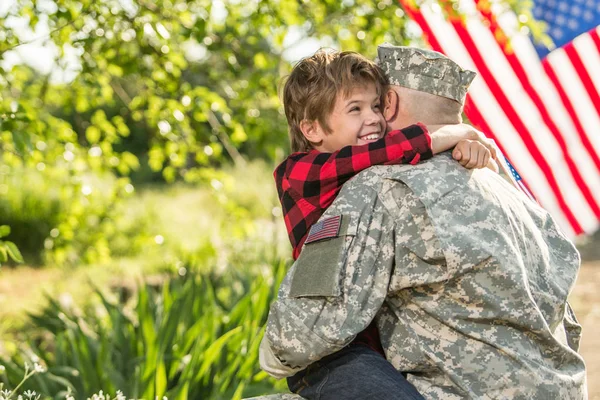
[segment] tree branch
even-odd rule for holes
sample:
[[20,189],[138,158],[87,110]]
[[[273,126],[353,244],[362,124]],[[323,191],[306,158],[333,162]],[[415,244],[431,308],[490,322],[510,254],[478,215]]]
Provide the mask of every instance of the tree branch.
[[236,165],[237,166],[245,166],[246,162],[245,160],[235,147],[230,141],[228,136],[224,132],[224,130],[213,111],[209,111],[208,117],[208,121],[212,129],[214,130],[225,149],[231,157]]

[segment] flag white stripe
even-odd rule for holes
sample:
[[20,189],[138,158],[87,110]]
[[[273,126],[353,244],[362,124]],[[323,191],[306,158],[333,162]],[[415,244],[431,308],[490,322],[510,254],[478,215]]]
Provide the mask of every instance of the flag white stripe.
[[585,34],[574,39],[573,44],[582,61],[582,62],[590,77],[597,91],[600,92],[600,54],[599,54],[595,44],[590,36]]
[[[518,133],[499,105],[483,79],[475,79],[469,90],[470,96],[485,120],[492,130],[497,133],[496,137],[502,137],[502,142],[513,164],[526,180],[536,194],[540,202],[571,235],[574,233],[558,202],[552,189],[548,184],[544,175],[530,154]],[[475,65],[455,30],[446,22],[442,14],[434,12],[424,4],[420,11],[443,50],[460,65],[468,69],[476,70]]]

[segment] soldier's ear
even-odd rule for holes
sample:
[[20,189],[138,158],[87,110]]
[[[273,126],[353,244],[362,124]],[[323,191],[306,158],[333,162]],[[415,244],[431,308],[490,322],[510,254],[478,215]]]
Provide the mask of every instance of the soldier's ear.
[[305,120],[300,121],[300,129],[305,138],[314,146],[318,146],[323,142],[324,131],[321,127],[318,121]]
[[389,88],[387,92],[384,97],[383,115],[387,123],[394,121],[398,115],[399,100],[399,96],[393,88]]

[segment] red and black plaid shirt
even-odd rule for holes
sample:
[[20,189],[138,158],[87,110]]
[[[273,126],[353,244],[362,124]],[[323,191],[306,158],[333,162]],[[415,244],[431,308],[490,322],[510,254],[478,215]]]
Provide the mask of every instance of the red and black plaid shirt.
[[[363,145],[347,146],[336,152],[330,153],[323,153],[313,150],[307,153],[303,152],[294,153],[276,168],[274,175],[288,235],[293,248],[293,258],[297,259],[311,226],[318,221],[324,212],[333,202],[344,183],[363,170],[374,165],[384,165],[408,163],[415,164],[420,161],[432,157],[431,138],[425,126],[420,123],[400,130],[391,132],[377,141]],[[377,330],[373,322],[367,329],[357,336],[354,342],[364,344],[383,354]]]
[[336,152],[330,153],[322,153],[315,150],[308,152],[298,152],[291,155],[275,169],[274,176],[289,238],[293,248],[293,258],[297,259],[310,227],[317,222],[324,212],[333,202],[344,183],[363,170],[374,165],[384,165],[408,163],[415,164],[421,160],[432,157],[431,140],[429,133],[423,124],[415,124],[401,130],[391,132],[384,137],[374,142],[362,145],[347,146]]

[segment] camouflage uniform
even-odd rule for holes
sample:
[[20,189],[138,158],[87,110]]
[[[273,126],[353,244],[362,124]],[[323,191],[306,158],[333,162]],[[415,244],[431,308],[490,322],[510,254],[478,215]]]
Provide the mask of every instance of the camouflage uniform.
[[434,51],[412,47],[396,46],[388,44],[378,46],[377,64],[383,68],[391,84],[444,97],[452,99],[463,105],[470,82],[477,76],[475,72],[463,69],[445,55]]
[[[488,170],[465,170],[446,153],[415,166],[379,166],[366,170],[344,185],[337,199],[320,220],[340,215],[342,223],[336,237],[307,244],[282,283],[277,301],[272,305],[260,353],[261,367],[277,378],[289,376],[318,360],[343,348],[375,318],[388,360],[399,370],[409,372],[409,380],[426,399],[482,398],[491,399],[582,399],[587,397],[584,361],[577,353],[581,330],[566,299],[574,283],[580,262],[577,250],[562,234],[549,214],[498,175]],[[442,54],[427,50],[383,45],[378,48],[378,59],[393,84],[449,98],[462,104],[474,73],[463,69]]]
[[281,285],[278,299],[272,306],[261,350],[261,363],[267,371],[280,377],[291,374],[315,361],[344,347],[376,317],[387,359],[399,370],[410,372],[409,380],[426,399],[488,398],[527,399],[582,399],[586,397],[584,361],[577,353],[581,330],[566,300],[574,284],[580,261],[577,250],[562,234],[549,214],[490,170],[465,170],[446,153],[415,166],[379,166],[362,172],[345,185],[335,202],[321,219],[342,215],[342,225],[337,237],[307,245]]

